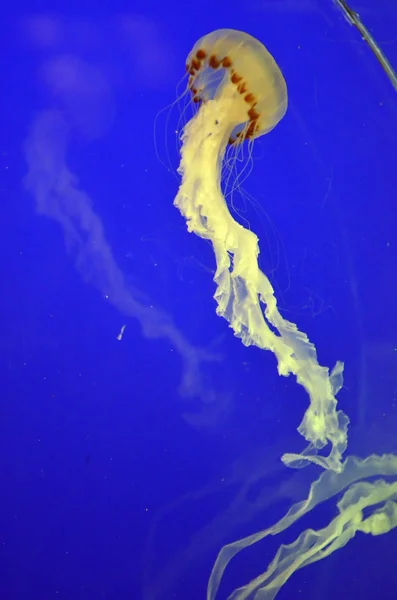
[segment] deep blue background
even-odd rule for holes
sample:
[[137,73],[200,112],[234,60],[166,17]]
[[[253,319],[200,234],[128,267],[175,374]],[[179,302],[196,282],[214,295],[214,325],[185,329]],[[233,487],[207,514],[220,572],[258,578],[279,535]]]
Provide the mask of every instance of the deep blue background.
[[[0,119],[1,273],[0,600],[203,599],[212,564],[222,545],[270,525],[307,492],[308,482],[320,473],[315,467],[297,472],[284,468],[278,459],[284,451],[301,451],[304,441],[295,433],[308,401],[293,379],[278,378],[274,357],[255,348],[245,348],[215,313],[212,250],[203,240],[188,234],[183,220],[173,204],[179,181],[164,168],[155,152],[154,135],[162,160],[168,147],[173,168],[177,166],[174,131],[177,123],[160,115],[154,132],[155,116],[174,99],[185,68],[185,57],[198,38],[214,29],[228,27],[245,30],[265,43],[281,67],[289,87],[289,110],[277,129],[254,144],[254,170],[244,185],[256,202],[235,198],[235,219],[247,219],[261,241],[261,265],[274,285],[283,314],[307,332],[316,345],[321,363],[332,367],[337,359],[345,361],[345,387],[339,395],[340,405],[351,418],[350,452],[397,451],[397,313],[396,309],[397,219],[397,95],[373,54],[331,1],[264,0],[250,3],[151,3],[143,10],[115,1],[111,11],[68,4],[51,12],[19,8],[18,16],[10,14],[2,21]],[[377,538],[359,535],[346,547],[326,560],[297,572],[280,592],[279,599],[397,598],[396,532]],[[281,542],[294,540],[296,530],[279,540],[270,540],[235,560],[228,569],[219,599],[263,571]],[[397,12],[390,2],[378,2],[374,10],[369,0],[355,5],[393,64],[397,64]],[[181,390],[187,357],[207,352],[211,359],[199,363]],[[301,526],[323,526],[335,513],[323,506]],[[60,187],[56,175],[62,166],[77,178]]]

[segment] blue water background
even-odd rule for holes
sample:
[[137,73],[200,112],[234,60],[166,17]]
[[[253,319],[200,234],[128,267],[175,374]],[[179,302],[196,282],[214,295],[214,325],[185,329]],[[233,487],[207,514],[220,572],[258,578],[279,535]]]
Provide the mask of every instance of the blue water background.
[[[175,122],[161,115],[154,135],[155,115],[175,99],[177,86],[184,74],[186,56],[198,37],[220,27],[241,29],[259,38],[273,54],[288,81],[289,111],[276,130],[254,143],[253,171],[243,186],[255,200],[234,196],[233,216],[256,231],[261,245],[260,265],[272,280],[283,316],[297,323],[316,345],[321,364],[333,367],[337,359],[345,362],[345,386],[337,398],[351,419],[349,454],[397,451],[397,237],[397,141],[396,92],[372,52],[333,2],[293,1],[239,3],[163,3],[156,0],[143,8],[115,1],[111,9],[66,5],[47,12],[21,4],[16,15],[9,6],[2,22],[0,119],[1,267],[0,599],[5,600],[149,600],[203,600],[213,562],[222,545],[271,525],[296,501],[304,497],[319,468],[291,471],[279,462],[283,452],[302,451],[305,442],[296,432],[308,400],[293,378],[279,378],[272,354],[243,346],[215,313],[213,252],[209,244],[189,233],[173,202],[179,181],[162,165],[155,151],[154,136],[162,159],[168,149],[172,168],[177,168]],[[375,539],[361,534],[329,558],[297,572],[279,593],[280,600],[369,598],[396,599],[396,532]],[[218,593],[222,599],[265,569],[281,542],[292,541],[301,529],[295,528],[278,539],[271,539],[235,558]],[[397,65],[396,10],[389,1],[377,2],[376,11],[368,0],[354,6],[391,60]],[[301,527],[322,527],[333,517],[335,508],[324,506],[305,519]]]

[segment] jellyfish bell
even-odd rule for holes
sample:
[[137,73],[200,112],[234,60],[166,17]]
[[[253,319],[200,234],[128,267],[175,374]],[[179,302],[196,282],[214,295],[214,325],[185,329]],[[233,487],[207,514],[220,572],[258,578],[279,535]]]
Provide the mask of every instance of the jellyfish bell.
[[213,99],[224,103],[227,113],[230,135],[228,139],[229,143],[240,143],[246,139],[254,139],[271,131],[283,117],[287,109],[287,88],[285,80],[275,60],[262,43],[247,33],[228,29],[221,29],[203,36],[194,46],[186,59],[186,68],[189,75],[188,87],[192,93],[194,102],[201,103]]

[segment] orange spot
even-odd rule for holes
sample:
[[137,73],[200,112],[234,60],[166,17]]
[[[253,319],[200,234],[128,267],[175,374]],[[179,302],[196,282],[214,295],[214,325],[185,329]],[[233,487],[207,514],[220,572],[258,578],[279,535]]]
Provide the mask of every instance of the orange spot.
[[252,137],[256,131],[257,129],[257,121],[251,121],[248,127],[247,132],[245,137],[248,139]]
[[244,100],[248,103],[250,104],[254,102],[255,100],[255,96],[251,93],[249,93],[245,96]]
[[253,121],[258,119],[260,115],[257,112],[254,108],[250,108],[248,111],[248,114],[250,121]]
[[192,66],[195,70],[199,70],[201,65],[199,60],[195,59],[193,59],[192,62]]
[[237,84],[242,80],[242,76],[240,76],[235,72],[233,72],[231,79],[232,83]]
[[211,55],[211,56],[209,60],[209,66],[214,69],[216,69],[220,66],[220,62],[215,55]]

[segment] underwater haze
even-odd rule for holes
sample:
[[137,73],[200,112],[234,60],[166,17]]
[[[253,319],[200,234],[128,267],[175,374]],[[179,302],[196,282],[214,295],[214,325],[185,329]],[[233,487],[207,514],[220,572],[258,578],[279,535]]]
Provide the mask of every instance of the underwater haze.
[[0,600],[351,600],[395,600],[397,596],[397,207],[397,9],[391,0],[292,0],[260,0],[249,3],[123,3],[115,0],[111,8],[55,3],[49,12],[23,3],[3,10],[0,60],[2,73],[0,166],[2,287],[0,318],[1,415],[0,420]]

